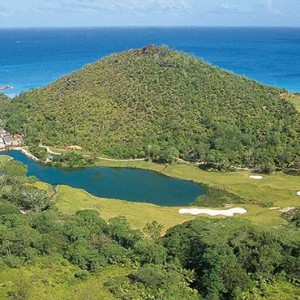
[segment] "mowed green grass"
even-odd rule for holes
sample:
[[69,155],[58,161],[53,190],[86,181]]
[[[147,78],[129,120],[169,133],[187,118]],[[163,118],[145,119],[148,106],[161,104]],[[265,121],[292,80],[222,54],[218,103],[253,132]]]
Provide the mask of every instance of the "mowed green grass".
[[242,197],[250,202],[256,202],[268,204],[271,206],[287,207],[292,206],[299,206],[300,202],[300,197],[296,195],[297,191],[300,191],[300,176],[292,176],[279,173],[270,175],[263,175],[264,179],[260,180],[255,180],[248,177],[253,174],[245,171],[241,172],[222,173],[220,172],[211,172],[203,171],[194,166],[183,164],[178,164],[167,167],[163,171],[164,174],[197,182],[215,185],[221,187]]
[[[195,166],[186,164],[179,164],[168,166],[164,166],[152,164],[146,165],[141,162],[134,162],[135,167],[146,168],[154,170],[160,168],[163,174],[188,180],[192,180],[199,183],[205,183],[222,187],[240,196],[249,201],[249,204],[234,205],[244,208],[248,210],[247,214],[234,216],[237,218],[249,219],[257,224],[282,224],[287,223],[280,217],[281,213],[279,209],[290,207],[299,206],[300,201],[300,197],[295,194],[300,190],[300,181],[299,177],[281,174],[265,175],[263,180],[249,179],[250,173],[248,172],[220,173],[203,171]],[[131,202],[114,199],[106,199],[93,196],[84,191],[64,186],[59,186],[55,197],[55,201],[58,207],[65,213],[73,213],[81,209],[95,209],[99,211],[104,219],[108,220],[113,217],[121,215],[126,217],[132,227],[142,229],[147,222],[155,220],[164,226],[164,231],[175,225],[195,218],[194,216],[188,215],[180,215],[178,211],[180,207],[162,207],[150,204]],[[250,204],[252,202],[264,203],[266,207],[260,205]],[[107,162],[105,166],[112,166],[112,162]],[[113,166],[121,166],[114,161]]]
[[181,215],[178,213],[179,207],[165,207],[157,206],[152,204],[132,202],[121,200],[100,198],[92,195],[83,190],[71,188],[71,187],[62,185],[57,187],[57,192],[54,198],[54,200],[59,209],[68,214],[72,214],[79,210],[86,209],[95,209],[99,211],[102,218],[108,220],[117,216],[125,216],[132,227],[136,229],[142,229],[147,223],[155,220],[159,223],[164,225],[164,230],[165,230],[177,224],[193,219],[193,217],[188,215]]
[[[202,171],[197,166],[189,164],[176,164],[167,166],[146,161],[120,161],[98,160],[97,165],[109,167],[128,167],[146,169],[158,171],[166,175],[205,184],[215,185],[223,188],[240,196],[249,203],[245,204],[234,205],[244,208],[248,210],[247,214],[234,216],[237,218],[249,219],[258,224],[280,224],[286,222],[280,217],[281,213],[279,210],[283,208],[300,206],[300,197],[295,194],[300,190],[300,178],[296,176],[291,176],[279,173],[271,175],[264,175],[264,180],[255,180],[249,178],[250,172],[237,172],[227,173]],[[142,229],[147,222],[155,220],[164,226],[164,231],[175,225],[195,218],[194,216],[188,215],[180,215],[178,211],[180,207],[162,207],[146,203],[141,203],[131,202],[115,199],[108,199],[95,197],[82,190],[72,188],[65,186],[59,186],[54,197],[57,206],[65,213],[71,214],[83,209],[96,209],[100,211],[102,217],[107,220],[113,217],[121,215],[126,217],[132,227]],[[47,190],[51,196],[53,191],[51,186],[45,183],[37,182],[34,186]],[[9,159],[9,157],[0,155],[0,161]],[[250,203],[260,203],[266,206],[256,205]],[[269,209],[273,207],[277,209]]]
[[6,155],[0,155],[0,164],[5,162],[11,159],[11,157]]
[[[57,193],[54,198],[55,203],[62,212],[68,214],[74,214],[76,211],[84,209],[94,209],[100,212],[101,217],[108,221],[110,219],[117,216],[125,216],[131,226],[136,229],[143,229],[147,223],[152,221],[156,221],[164,226],[162,234],[168,229],[174,226],[196,218],[195,216],[189,215],[182,215],[178,213],[179,207],[163,207],[145,203],[130,202],[121,200],[100,198],[89,194],[86,191],[72,188],[68,186],[57,186]],[[263,208],[256,205],[242,204],[241,206],[248,210],[248,213],[244,215],[236,215],[235,218],[241,218],[251,220],[257,224],[263,224],[267,225],[274,224],[282,224],[286,223],[280,216],[280,212],[267,208]],[[198,218],[205,217],[203,216],[198,216]],[[223,217],[214,217],[218,219]]]
[[154,163],[150,161],[113,161],[102,159],[98,159],[96,163],[97,166],[102,167],[120,167],[137,168],[151,170],[160,172],[166,168],[166,165]]

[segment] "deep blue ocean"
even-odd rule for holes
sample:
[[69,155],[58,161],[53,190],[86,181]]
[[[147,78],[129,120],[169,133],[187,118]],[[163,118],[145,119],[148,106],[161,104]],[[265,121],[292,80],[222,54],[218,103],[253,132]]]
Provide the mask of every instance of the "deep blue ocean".
[[97,60],[109,54],[134,48],[138,48],[150,44],[167,45],[171,48],[187,52],[212,64],[270,85],[277,86],[292,91],[300,92],[300,28],[88,28],[84,29],[0,29],[0,85],[13,85],[13,89],[4,92],[10,96],[32,88],[40,87],[47,84],[68,73],[80,68],[84,65]]

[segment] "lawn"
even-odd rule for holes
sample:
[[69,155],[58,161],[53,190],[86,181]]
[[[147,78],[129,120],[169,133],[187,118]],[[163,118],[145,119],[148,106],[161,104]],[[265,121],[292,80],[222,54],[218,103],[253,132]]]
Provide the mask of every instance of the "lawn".
[[168,167],[163,170],[163,174],[194,181],[196,182],[216,185],[234,193],[251,202],[263,203],[267,206],[278,206],[282,207],[299,206],[300,202],[300,197],[296,195],[297,191],[300,191],[300,180],[299,176],[293,176],[280,173],[269,175],[264,175],[264,180],[255,180],[249,178],[250,173],[245,171],[241,172],[221,173],[223,172],[209,172],[201,170],[195,166],[183,164],[176,164]]
[[162,164],[157,164],[150,161],[113,161],[101,159],[98,159],[96,163],[97,166],[104,167],[122,167],[135,168],[146,169],[161,172],[166,166]]
[[[72,188],[68,186],[58,186],[57,193],[54,197],[55,202],[59,209],[65,213],[72,214],[79,210],[86,209],[94,209],[98,210],[103,218],[107,220],[116,216],[125,216],[132,227],[137,229],[141,229],[145,226],[147,222],[156,220],[159,223],[164,225],[164,232],[169,228],[173,226],[195,218],[194,216],[188,215],[181,215],[178,213],[179,207],[162,207],[146,203],[141,203],[124,201],[122,200],[101,198],[93,196],[82,190]],[[244,204],[239,206],[241,206],[248,210],[248,213],[244,215],[236,215],[237,218],[249,219],[258,224],[266,225],[273,224],[284,224],[285,222],[280,216],[281,213],[277,210],[272,210],[254,205]]]
[[[217,186],[225,189],[238,195],[246,200],[247,204],[234,205],[245,208],[249,211],[244,215],[236,215],[237,218],[249,219],[258,224],[280,224],[285,222],[280,216],[281,212],[279,210],[285,208],[299,206],[300,202],[300,197],[296,195],[296,191],[300,191],[300,181],[299,177],[278,173],[271,175],[264,175],[264,180],[255,180],[249,178],[250,173],[245,171],[228,173],[203,171],[194,165],[188,164],[161,165],[146,161],[118,161],[98,160],[97,166],[116,167],[128,167],[146,169],[158,171],[166,175],[193,181]],[[74,213],[78,210],[85,209],[96,209],[100,211],[102,217],[107,220],[113,217],[120,215],[125,216],[133,228],[143,228],[147,222],[154,220],[164,225],[164,230],[181,223],[194,218],[193,216],[187,215],[181,215],[178,213],[179,207],[162,207],[146,203],[139,203],[120,200],[99,198],[91,195],[84,191],[65,186],[59,186],[54,197],[57,206],[65,213]],[[47,190],[49,194],[53,194],[52,187],[44,183],[36,182],[35,186]],[[9,157],[0,156],[0,161]]]
[[95,209],[99,211],[102,217],[106,220],[118,216],[125,216],[128,221],[133,228],[143,229],[147,222],[156,220],[158,223],[163,224],[165,230],[177,224],[193,219],[194,217],[186,215],[180,215],[178,212],[179,207],[162,207],[146,203],[131,202],[122,200],[101,198],[91,195],[83,190],[72,188],[68,186],[57,186],[57,193],[54,197],[55,202],[59,209],[66,213],[72,214],[79,210],[86,209]]
[[6,155],[0,155],[0,164],[7,161],[11,159],[12,158]]
[[[128,166],[156,170],[160,169],[163,174],[175,177],[218,186],[237,194],[250,202],[247,204],[235,205],[245,208],[249,212],[245,215],[236,215],[235,217],[252,220],[254,222],[260,224],[280,224],[285,222],[280,216],[279,209],[290,207],[299,206],[300,201],[300,197],[295,194],[300,190],[300,182],[299,177],[282,174],[265,175],[263,180],[255,180],[249,178],[250,172],[219,173],[202,171],[195,166],[186,164],[175,164],[168,167],[147,162],[132,162],[128,163],[112,162],[104,162],[104,166]],[[115,216],[122,215],[126,217],[133,228],[143,228],[145,224],[149,221],[155,220],[164,225],[165,230],[175,225],[194,218],[193,216],[185,215],[180,215],[178,212],[179,207],[162,207],[150,204],[131,202],[114,199],[106,199],[93,196],[84,191],[64,186],[59,186],[55,198],[55,202],[62,211],[68,213],[73,213],[80,209],[90,208],[99,210],[103,218],[107,220]],[[250,204],[252,202],[261,204],[260,205]]]

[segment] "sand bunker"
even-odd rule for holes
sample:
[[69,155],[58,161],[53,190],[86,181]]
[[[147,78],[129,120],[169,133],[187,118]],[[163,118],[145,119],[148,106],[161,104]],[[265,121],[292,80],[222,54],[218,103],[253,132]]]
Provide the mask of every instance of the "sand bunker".
[[300,196],[300,192],[299,190],[296,194],[299,196]]
[[235,214],[243,214],[247,213],[247,210],[243,208],[233,208],[225,210],[221,210],[203,209],[199,209],[195,208],[185,209],[183,208],[179,210],[180,215],[181,214],[190,214],[195,215],[206,214],[212,216],[219,216],[217,215],[224,216],[232,216]]
[[249,178],[259,180],[263,179],[265,177],[258,175],[250,175]]

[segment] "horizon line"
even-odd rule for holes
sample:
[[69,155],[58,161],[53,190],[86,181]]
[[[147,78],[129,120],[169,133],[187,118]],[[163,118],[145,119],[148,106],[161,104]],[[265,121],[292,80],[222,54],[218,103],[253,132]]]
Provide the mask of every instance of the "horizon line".
[[272,28],[300,28],[300,25],[293,26],[287,25],[232,25],[228,25],[224,26],[220,25],[127,25],[129,26],[121,25],[113,25],[107,26],[103,25],[99,26],[93,26],[87,25],[89,26],[39,26],[17,27],[0,27],[0,30],[22,29],[26,30],[31,29],[136,29],[159,28],[219,28],[217,29],[225,28],[223,29],[232,28],[254,28],[252,29],[261,28],[267,28],[265,29]]

